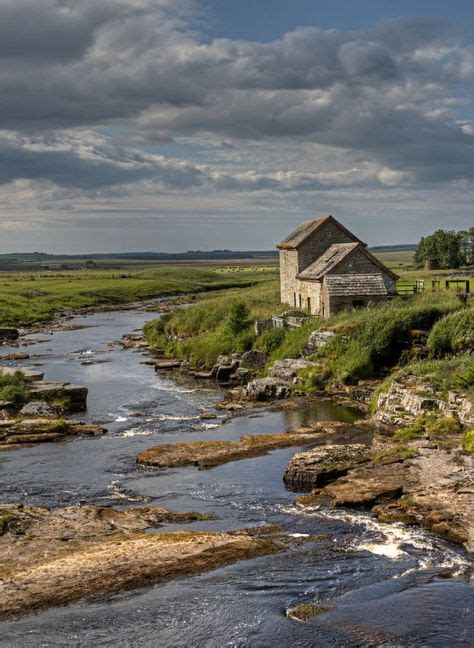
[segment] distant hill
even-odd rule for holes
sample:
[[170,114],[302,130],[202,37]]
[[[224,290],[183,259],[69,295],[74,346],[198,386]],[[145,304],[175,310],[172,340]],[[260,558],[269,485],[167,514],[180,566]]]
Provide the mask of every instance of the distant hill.
[[409,251],[417,249],[417,244],[399,244],[397,245],[381,245],[377,246],[369,247],[370,251],[375,252],[386,252]]
[[[78,268],[110,268],[114,267],[118,268],[136,265],[196,262],[204,263],[208,261],[222,263],[235,261],[252,262],[252,260],[263,262],[276,262],[278,258],[278,250],[259,250],[255,251],[222,249],[209,251],[195,250],[171,253],[146,251],[137,252],[98,253],[73,255],[69,254],[52,254],[41,252],[23,252],[4,254],[0,254],[0,270],[6,271],[25,270],[35,271],[48,270],[66,270]],[[375,253],[405,253],[415,250],[416,244],[404,244],[400,245],[391,245],[375,246],[368,249]]]

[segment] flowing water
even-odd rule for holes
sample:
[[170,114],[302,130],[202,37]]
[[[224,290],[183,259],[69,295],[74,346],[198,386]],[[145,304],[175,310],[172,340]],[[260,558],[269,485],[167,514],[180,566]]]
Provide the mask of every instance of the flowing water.
[[[297,449],[291,448],[201,471],[195,468],[147,469],[135,465],[136,454],[153,445],[187,440],[238,439],[242,434],[277,433],[317,420],[353,420],[359,413],[326,400],[311,404],[299,411],[274,412],[263,410],[225,420],[225,414],[209,422],[198,417],[224,396],[217,389],[187,380],[156,375],[142,353],[109,344],[127,332],[140,329],[150,315],[134,310],[87,315],[73,320],[87,328],[31,336],[41,342],[25,350],[40,357],[16,364],[42,364],[47,379],[69,380],[89,387],[88,412],[82,419],[107,421],[107,436],[37,446],[0,454],[1,500],[53,507],[83,502],[129,507],[144,502],[174,509],[213,513],[219,519],[185,526],[197,530],[227,530],[266,523],[283,525],[291,534],[327,535],[329,541],[297,547],[285,553],[241,562],[204,574],[119,594],[97,603],[79,603],[2,623],[0,646],[157,646],[162,647],[289,646],[346,647],[361,646],[399,646],[448,647],[473,645],[472,592],[469,585],[467,557],[457,548],[422,531],[378,523],[364,513],[342,510],[302,512],[292,505],[296,495],[285,490],[282,480],[283,468]],[[305,602],[323,605],[329,610],[304,623],[287,618],[285,609]],[[179,529],[179,525],[168,525],[159,530]],[[19,350],[3,347],[2,354]]]

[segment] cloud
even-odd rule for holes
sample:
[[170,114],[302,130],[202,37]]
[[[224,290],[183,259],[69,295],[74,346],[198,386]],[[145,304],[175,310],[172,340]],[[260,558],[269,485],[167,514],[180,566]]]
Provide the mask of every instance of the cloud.
[[[55,205],[73,207],[103,195],[139,204],[144,199],[186,201],[192,211],[197,200],[222,201],[247,209],[272,208],[288,195],[287,210],[299,200],[302,209],[308,209],[308,196],[315,195],[329,205],[339,199],[366,202],[385,193],[392,205],[395,192],[414,192],[451,186],[471,188],[474,172],[474,127],[468,112],[474,77],[474,51],[453,28],[435,20],[393,20],[355,31],[302,27],[269,42],[207,38],[198,0],[0,0],[0,125],[0,182],[2,195],[16,196],[20,203],[53,210]],[[166,145],[167,156],[157,154]]]

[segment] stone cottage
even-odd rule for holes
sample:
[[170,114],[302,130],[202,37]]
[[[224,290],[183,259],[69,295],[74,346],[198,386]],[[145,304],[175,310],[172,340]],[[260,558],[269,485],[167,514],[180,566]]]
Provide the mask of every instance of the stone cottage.
[[306,310],[314,315],[328,317],[342,310],[360,307],[383,300],[396,293],[396,282],[399,277],[384,265],[369,252],[366,245],[332,216],[328,215],[302,224],[277,246],[280,256],[281,301],[294,307]]

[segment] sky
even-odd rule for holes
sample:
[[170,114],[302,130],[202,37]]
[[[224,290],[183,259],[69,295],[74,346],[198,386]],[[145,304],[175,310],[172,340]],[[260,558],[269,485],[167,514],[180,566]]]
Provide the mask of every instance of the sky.
[[70,253],[129,251],[176,251],[216,249],[269,250],[301,222],[330,212],[370,245],[411,243],[438,228],[461,230],[474,225],[474,7],[465,0],[253,0],[0,0],[0,252],[38,251]]

